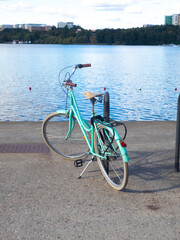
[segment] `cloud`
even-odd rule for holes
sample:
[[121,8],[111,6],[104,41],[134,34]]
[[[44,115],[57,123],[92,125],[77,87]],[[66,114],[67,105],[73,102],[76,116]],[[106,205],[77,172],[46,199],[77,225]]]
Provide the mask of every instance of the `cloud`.
[[58,8],[49,7],[44,5],[45,6],[41,6],[35,7],[33,12],[39,14],[53,15],[63,19],[63,21],[69,21],[70,18],[71,20],[76,18],[78,16],[76,16],[74,11],[69,10],[65,10]]
[[159,4],[157,5],[161,4],[160,1],[161,0],[145,0],[150,4]]
[[[76,17],[74,11],[73,12],[69,10],[68,11],[64,11],[64,10],[59,8],[51,7],[45,5],[37,6],[33,6],[25,2],[21,2],[21,1],[14,4],[8,4],[1,6],[2,9],[8,12],[27,12],[25,13],[29,12],[29,13],[41,15],[41,14],[48,15],[52,15],[60,17],[67,20],[72,19],[73,19]],[[1,1],[3,0],[0,0]]]
[[55,15],[62,14],[62,11],[58,9],[50,7],[43,5],[44,6],[35,7],[34,10],[37,14],[38,13],[43,14],[41,13],[46,14],[50,14]]
[[123,11],[126,6],[118,5],[111,5],[110,4],[106,5],[96,6],[96,10],[99,11]]
[[90,0],[92,1],[87,1],[83,2],[84,5],[92,8],[96,10],[97,11],[124,11],[125,8],[130,5],[135,3],[137,1],[135,0],[111,0],[111,2],[108,0]]
[[24,2],[18,2],[15,4],[9,4],[2,6],[3,9],[7,11],[14,11],[12,12],[18,11],[22,11],[24,12],[32,10],[33,8],[32,6]]
[[143,12],[142,7],[141,6],[137,4],[132,4],[134,5],[128,6],[125,8],[125,13],[136,14],[142,14]]

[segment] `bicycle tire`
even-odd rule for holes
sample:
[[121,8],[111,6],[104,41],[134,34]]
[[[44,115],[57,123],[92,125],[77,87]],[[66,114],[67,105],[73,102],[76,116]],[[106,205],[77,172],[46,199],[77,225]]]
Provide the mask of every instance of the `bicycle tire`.
[[[123,156],[120,145],[120,141],[115,139],[111,130],[110,132],[108,127],[100,123],[97,127],[99,137],[98,139],[97,133],[95,130],[94,137],[94,141],[95,153],[102,156],[105,156],[105,151],[106,153],[106,157],[108,153],[109,155],[108,157],[104,159],[100,157],[97,157],[97,161],[101,171],[103,175],[106,180],[110,185],[112,187],[117,190],[123,190],[126,186],[128,182],[129,171],[128,170],[128,163],[124,161],[123,160]],[[101,145],[100,143],[101,140]]]
[[[67,160],[72,160],[83,159],[88,154],[88,150],[89,150],[86,142],[83,137],[83,134],[79,126],[79,124],[75,124],[73,129],[70,135],[67,138],[67,134],[69,130],[69,119],[65,113],[59,113],[55,112],[47,116],[47,118],[43,121],[41,129],[42,135],[45,142],[50,149]],[[75,122],[76,122],[76,118],[73,118]]]

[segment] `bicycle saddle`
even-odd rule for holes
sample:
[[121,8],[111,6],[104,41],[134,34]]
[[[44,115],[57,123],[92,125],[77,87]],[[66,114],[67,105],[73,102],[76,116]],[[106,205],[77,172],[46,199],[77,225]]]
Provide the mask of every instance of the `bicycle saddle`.
[[85,93],[84,91],[84,93],[86,97],[86,99],[89,99],[97,97],[104,95],[104,93],[94,93],[86,91]]

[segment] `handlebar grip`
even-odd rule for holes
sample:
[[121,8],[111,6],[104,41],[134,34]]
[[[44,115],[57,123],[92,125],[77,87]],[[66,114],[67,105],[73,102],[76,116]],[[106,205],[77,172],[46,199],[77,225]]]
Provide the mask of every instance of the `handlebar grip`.
[[91,64],[78,64],[78,68],[91,67]]
[[77,84],[70,82],[66,82],[65,84],[72,87],[77,87]]

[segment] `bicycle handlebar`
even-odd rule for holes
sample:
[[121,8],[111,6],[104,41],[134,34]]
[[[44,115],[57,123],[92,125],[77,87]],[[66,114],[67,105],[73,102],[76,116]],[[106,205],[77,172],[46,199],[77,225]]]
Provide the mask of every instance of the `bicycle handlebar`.
[[[91,64],[76,64],[78,65],[74,65],[74,68],[72,74],[70,74],[67,80],[64,80],[63,84],[67,86],[73,87],[77,87],[77,84],[73,83],[72,84],[71,78],[72,76],[75,72],[77,68],[81,68],[79,69],[86,67],[91,67]],[[66,69],[65,67],[63,70]]]
[[73,87],[77,87],[77,84],[70,82],[65,82],[65,86],[66,85]]
[[80,64],[76,65],[77,67],[78,68],[91,67],[91,64]]

